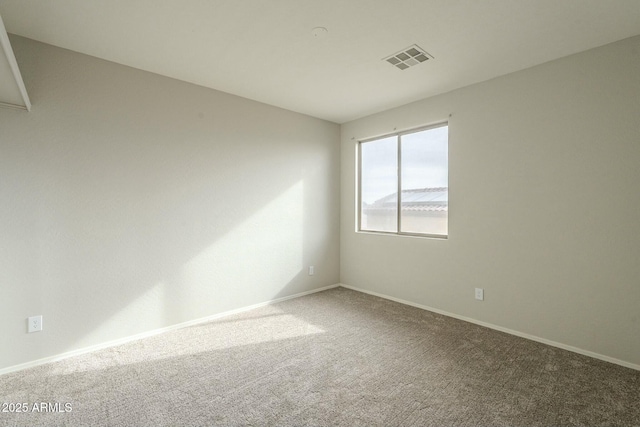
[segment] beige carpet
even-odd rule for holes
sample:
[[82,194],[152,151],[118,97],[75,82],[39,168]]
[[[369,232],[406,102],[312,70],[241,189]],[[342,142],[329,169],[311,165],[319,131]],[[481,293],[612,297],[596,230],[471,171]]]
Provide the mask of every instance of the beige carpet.
[[[60,425],[159,426],[163,425],[406,426],[613,426],[640,426],[640,372],[614,365],[350,290],[337,288],[166,334],[0,377],[1,402],[28,403],[30,413],[0,413],[0,425]],[[59,412],[32,412],[34,403],[53,403],[45,409]]]

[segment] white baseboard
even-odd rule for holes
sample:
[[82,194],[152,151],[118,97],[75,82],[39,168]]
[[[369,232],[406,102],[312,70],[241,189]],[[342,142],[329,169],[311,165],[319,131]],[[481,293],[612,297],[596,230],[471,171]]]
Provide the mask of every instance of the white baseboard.
[[429,311],[485,327],[541,343],[587,356],[636,370],[640,370],[640,365],[618,359],[597,353],[532,335],[496,325],[452,313],[442,310],[408,301],[383,294],[340,283],[339,286],[356,291],[368,294],[396,302]]
[[192,320],[162,328],[157,329],[118,339],[95,345],[39,359],[21,364],[0,369],[0,375],[18,371],[45,364],[62,360],[71,357],[88,353],[134,341],[149,337],[170,331],[204,323],[224,317],[240,313],[261,307],[319,292],[338,287],[339,283],[329,286],[295,294],[224,312],[205,317]]

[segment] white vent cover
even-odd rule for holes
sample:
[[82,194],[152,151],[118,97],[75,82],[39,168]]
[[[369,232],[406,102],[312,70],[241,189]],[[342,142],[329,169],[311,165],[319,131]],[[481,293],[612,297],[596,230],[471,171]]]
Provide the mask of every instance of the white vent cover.
[[401,70],[404,70],[412,66],[414,66],[433,58],[434,57],[415,44],[395,54],[382,59]]

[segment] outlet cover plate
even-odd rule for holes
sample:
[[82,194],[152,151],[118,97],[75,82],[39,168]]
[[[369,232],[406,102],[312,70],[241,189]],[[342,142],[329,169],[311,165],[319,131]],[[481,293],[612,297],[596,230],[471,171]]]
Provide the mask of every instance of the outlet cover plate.
[[28,331],[29,333],[42,331],[42,326],[43,320],[42,315],[38,315],[40,316],[33,316],[28,318]]

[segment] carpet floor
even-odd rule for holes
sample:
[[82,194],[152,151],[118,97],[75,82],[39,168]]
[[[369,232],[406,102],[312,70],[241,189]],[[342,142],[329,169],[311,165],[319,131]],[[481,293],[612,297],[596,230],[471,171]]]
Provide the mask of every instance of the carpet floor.
[[336,288],[133,342],[0,377],[0,395],[6,408],[25,402],[27,413],[0,412],[0,425],[137,426],[237,426],[640,426],[640,372],[351,290]]

